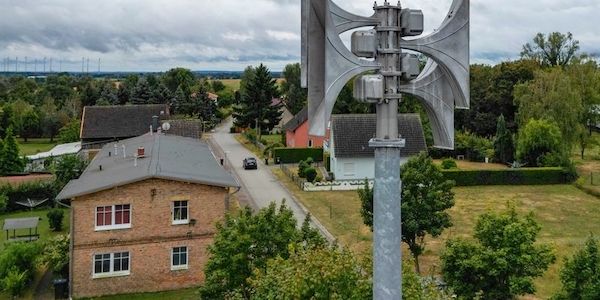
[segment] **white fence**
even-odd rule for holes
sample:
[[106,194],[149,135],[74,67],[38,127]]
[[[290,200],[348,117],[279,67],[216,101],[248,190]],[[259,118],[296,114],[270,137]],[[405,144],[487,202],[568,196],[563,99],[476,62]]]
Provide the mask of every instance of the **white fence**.
[[[355,181],[342,181],[320,182],[313,183],[307,182],[303,182],[303,190],[308,192],[331,191],[355,191],[364,188],[365,182],[364,180],[357,180]],[[374,182],[373,180],[369,180],[369,184],[370,188],[373,188]]]

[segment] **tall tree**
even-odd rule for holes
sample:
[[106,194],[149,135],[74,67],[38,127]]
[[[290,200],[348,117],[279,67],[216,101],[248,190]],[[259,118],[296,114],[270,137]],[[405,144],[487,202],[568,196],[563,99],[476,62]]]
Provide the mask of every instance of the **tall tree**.
[[178,88],[182,88],[186,95],[189,95],[191,90],[195,83],[195,77],[193,73],[189,69],[181,68],[174,68],[165,73],[162,77],[162,81],[165,85],[172,93],[176,92]]
[[2,146],[2,151],[0,151],[0,174],[4,174],[17,173],[23,172],[25,167],[25,163],[23,159],[19,156],[19,149],[18,144],[14,136],[11,128],[9,128],[3,141]]
[[559,128],[553,122],[545,120],[539,120],[531,119],[519,132],[517,148],[517,156],[520,161],[528,164],[528,166],[534,167],[539,166],[556,167],[561,165],[551,165],[557,162],[547,160],[555,158],[569,152],[565,149]]
[[511,163],[514,161],[514,157],[515,149],[512,135],[507,129],[505,120],[502,114],[498,119],[497,125],[497,129],[495,138],[494,143],[495,156],[500,162],[507,163]]
[[540,231],[540,227],[531,214],[523,218],[513,208],[501,213],[490,212],[479,217],[475,226],[474,241],[460,238],[449,240],[441,257],[442,263],[442,273],[445,281],[460,299],[472,299],[477,296],[481,299],[489,300],[502,299],[513,299],[517,296],[527,294],[533,294],[535,290],[533,279],[541,276],[544,272],[556,259],[550,246],[536,244],[537,235]]
[[373,113],[375,112],[373,104],[363,103],[356,100],[353,95],[353,81],[349,81],[344,87],[338,96],[333,110],[333,114],[362,114]]
[[29,138],[39,135],[40,129],[40,124],[41,124],[39,115],[35,110],[31,109],[24,114],[22,118],[19,133],[20,137],[24,139],[24,142],[27,142]]
[[[415,260],[415,266],[418,273],[420,272],[419,257],[423,252],[425,247],[424,237],[428,234],[434,237],[440,236],[443,230],[452,226],[451,220],[447,210],[454,206],[454,194],[452,190],[454,182],[446,180],[440,170],[424,152],[412,158],[401,168],[402,190],[402,241],[407,244]],[[361,197],[363,222],[372,228],[373,196],[372,190],[358,191]]]
[[521,54],[521,58],[534,59],[544,66],[567,66],[575,57],[580,48],[579,45],[579,41],[573,39],[573,35],[569,32],[565,34],[558,32],[551,32],[547,37],[542,33],[538,33],[533,39],[533,43],[528,43],[524,45]]
[[0,139],[4,139],[5,135],[6,137],[6,132],[8,128],[13,127],[13,115],[12,106],[7,104],[2,107],[2,109],[0,115]]
[[49,137],[51,142],[53,142],[54,138],[58,133],[59,129],[63,126],[59,117],[59,114],[52,98],[47,98],[44,103],[40,109],[40,124],[42,132],[44,136]]
[[284,98],[286,106],[290,111],[294,115],[301,111],[306,104],[307,100],[307,89],[301,88],[301,69],[299,63],[285,65],[283,72],[283,76],[285,80],[283,82],[281,88]]
[[273,99],[278,96],[277,82],[272,77],[268,68],[261,64],[254,69],[254,73],[244,87],[241,97],[241,102],[235,109],[234,117],[236,118],[235,125],[241,127],[247,127],[256,128],[260,139],[260,135],[263,130],[270,131],[281,121],[281,108],[282,104],[273,104]]
[[151,91],[150,86],[146,78],[142,77],[138,81],[135,87],[132,91],[131,98],[131,102],[134,104],[148,104],[150,103],[151,95]]

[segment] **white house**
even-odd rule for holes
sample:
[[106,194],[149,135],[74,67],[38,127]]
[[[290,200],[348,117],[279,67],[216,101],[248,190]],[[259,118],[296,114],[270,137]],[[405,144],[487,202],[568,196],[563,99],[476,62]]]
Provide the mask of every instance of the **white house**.
[[[353,115],[333,115],[331,121],[331,134],[329,142],[326,148],[330,153],[331,171],[334,175],[335,180],[361,180],[374,178],[374,149],[369,147],[369,140],[375,137],[376,129],[376,114],[355,114]],[[418,114],[400,114],[398,117],[400,135],[406,140],[406,147],[401,150],[401,164],[405,163],[412,156],[426,150],[427,148],[420,117]]]
[[67,155],[76,154],[80,152],[82,143],[80,142],[71,143],[58,145],[53,148],[49,151],[40,153],[33,155],[27,156],[28,163],[26,167],[27,171],[43,171],[47,169],[46,161],[51,158],[56,158]]

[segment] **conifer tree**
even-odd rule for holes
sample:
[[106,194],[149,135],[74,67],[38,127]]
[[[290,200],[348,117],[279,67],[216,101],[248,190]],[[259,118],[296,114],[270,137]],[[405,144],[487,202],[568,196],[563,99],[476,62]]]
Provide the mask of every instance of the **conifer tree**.
[[6,136],[2,144],[2,150],[0,153],[0,174],[18,173],[23,172],[25,166],[25,162],[19,155],[19,148],[16,140],[13,134],[12,127],[7,130]]

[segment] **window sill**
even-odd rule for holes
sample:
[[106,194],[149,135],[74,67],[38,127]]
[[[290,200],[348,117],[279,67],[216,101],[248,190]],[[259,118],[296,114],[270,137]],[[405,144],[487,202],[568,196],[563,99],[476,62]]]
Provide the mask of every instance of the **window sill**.
[[172,221],[172,225],[189,225],[190,221],[188,220],[179,220],[175,221]]
[[171,266],[171,271],[179,271],[188,270],[188,265],[182,265],[178,266]]
[[128,271],[126,272],[120,272],[106,273],[94,274],[92,278],[94,279],[98,279],[109,278],[118,277],[129,276],[130,274],[130,272]]
[[129,229],[132,227],[131,224],[126,224],[124,225],[119,225],[103,226],[99,226],[95,227],[95,231],[97,232],[99,231],[103,231],[120,230]]

